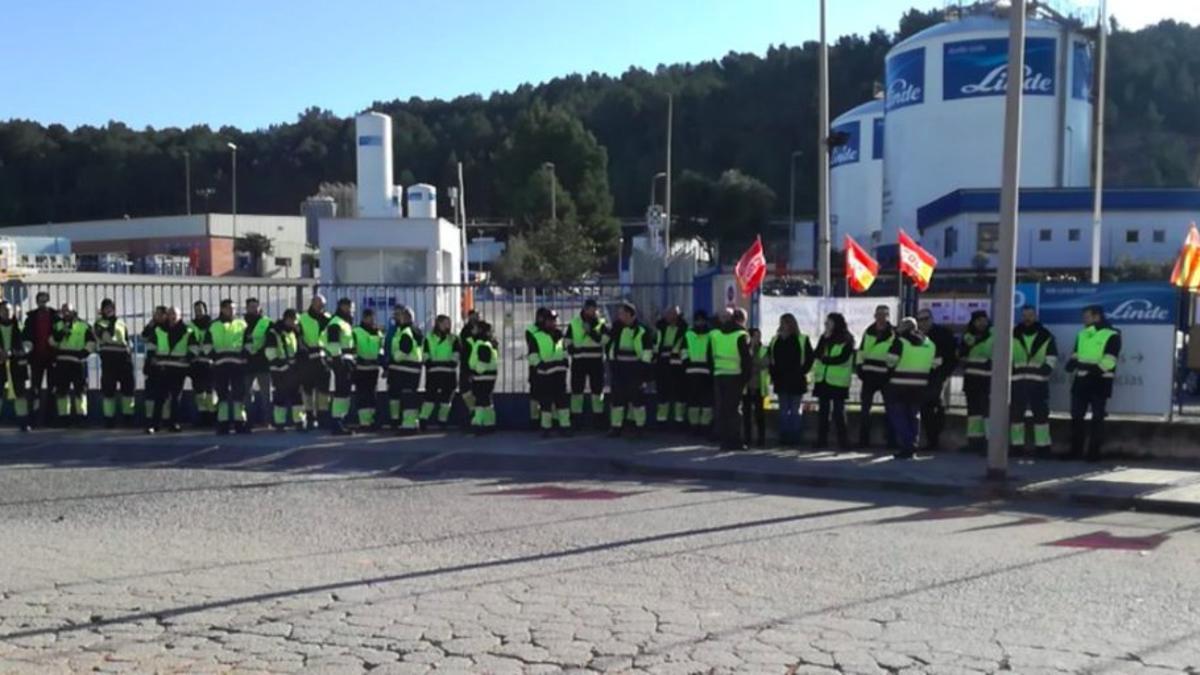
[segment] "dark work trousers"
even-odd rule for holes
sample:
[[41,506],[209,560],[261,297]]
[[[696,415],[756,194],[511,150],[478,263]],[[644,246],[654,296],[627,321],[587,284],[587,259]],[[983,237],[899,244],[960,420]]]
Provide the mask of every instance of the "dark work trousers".
[[931,382],[929,386],[925,401],[920,410],[921,421],[921,428],[924,432],[927,450],[937,450],[940,446],[940,437],[945,425],[945,409],[942,396],[945,383],[944,379],[931,378]]
[[219,363],[212,367],[212,380],[218,403],[218,422],[229,424],[244,424],[244,409],[246,396],[245,383],[245,363]]
[[[376,367],[359,366],[354,366],[353,377],[354,395],[353,399],[355,407],[358,411],[358,421],[361,426],[371,426],[376,418],[375,413],[378,403],[378,391],[380,368]],[[369,414],[364,416],[363,411],[373,411]]]
[[694,429],[698,430],[710,427],[712,423],[712,413],[714,394],[713,376],[710,374],[692,373],[686,375],[686,389],[689,422]]
[[[1104,392],[1092,390],[1073,390],[1071,396],[1071,455],[1077,457],[1082,456],[1086,443],[1088,459],[1099,459],[1104,433],[1104,424],[1108,399]],[[1090,408],[1091,412],[1090,425],[1085,419]]]
[[[212,364],[208,361],[202,362],[192,362],[187,370],[187,374],[191,381],[192,393],[194,397],[210,394],[213,390]],[[203,412],[197,409],[196,413]]]
[[105,412],[107,417],[110,410],[115,410],[117,415],[123,414],[123,410],[112,400],[118,395],[128,401],[132,402],[135,394],[135,383],[132,357],[127,354],[115,354],[109,353],[100,355],[101,367],[101,394],[105,402]]
[[[1012,383],[1012,396],[1010,404],[1010,424],[1015,425],[1021,425],[1022,431],[1019,437],[1020,443],[1014,443],[1023,448],[1027,435],[1024,431],[1027,410],[1031,415],[1033,424],[1035,428],[1039,425],[1049,425],[1049,386],[1047,382],[1018,380]],[[1040,450],[1049,451],[1049,433],[1045,433],[1044,444],[1039,447],[1037,435],[1035,430],[1035,446]]]
[[[312,357],[305,355],[301,355],[297,363],[297,370],[300,381],[301,394],[309,413],[317,415],[321,414],[327,406],[330,383],[330,371],[323,358]],[[315,422],[315,416],[308,421]]]
[[[257,420],[264,405],[271,400],[271,378],[268,364],[264,355],[260,353],[249,356],[245,378],[245,385],[247,412],[252,423]],[[254,393],[256,383],[259,394],[256,400]]]
[[283,424],[275,421],[279,427],[286,426],[287,422],[300,423],[300,418],[295,414],[298,409],[302,409],[303,402],[300,392],[300,381],[298,367],[294,364],[283,370],[270,370],[272,405],[286,411]]
[[615,429],[621,429],[628,418],[638,428],[644,427],[646,422],[646,397],[643,385],[645,381],[644,373],[647,366],[639,363],[613,363],[612,368],[610,406],[610,426]]
[[722,450],[743,450],[741,410],[740,406],[746,379],[740,375],[714,375],[714,415],[716,434]]
[[[54,385],[53,362],[53,357],[31,358],[29,362],[30,376],[29,394],[32,401],[34,411],[42,411],[40,418],[43,423],[45,419],[42,399],[45,392],[53,392]],[[53,409],[54,405],[49,405],[48,409]]]
[[[655,364],[656,408],[656,421],[661,422],[667,422],[671,421],[682,422],[683,406],[686,402],[686,395],[684,388],[686,371],[681,363],[672,364],[668,361],[661,361]],[[667,358],[661,354],[659,358]]]
[[963,389],[966,400],[967,416],[966,436],[969,449],[975,452],[986,452],[986,427],[990,404],[990,389],[991,385],[989,377],[965,376]]
[[168,427],[178,423],[184,379],[189,371],[183,367],[158,367],[154,377],[155,389],[153,393],[154,403],[152,419],[146,423],[148,427],[153,428],[161,424]]
[[900,452],[909,453],[914,451],[919,433],[918,414],[923,408],[922,401],[924,397],[915,392],[907,392],[899,390],[894,392],[890,391],[885,395],[885,402],[889,424],[896,439],[896,447]]
[[571,360],[570,377],[571,409],[573,414],[581,416],[586,408],[584,394],[591,394],[590,409],[594,418],[599,418],[603,413],[603,395],[605,384],[605,369],[604,360],[598,356],[594,358],[577,356]]
[[[73,413],[77,418],[86,418],[87,411],[86,398],[88,394],[87,387],[88,383],[87,378],[86,360],[79,362],[75,362],[59,359],[54,368],[55,394],[60,401],[65,397],[70,397],[65,414],[69,419]],[[59,414],[64,414],[64,410],[59,410]]]
[[387,378],[387,387],[389,402],[389,421],[392,425],[397,427],[401,425],[403,416],[408,416],[413,420],[408,423],[410,428],[414,426],[419,412],[420,400],[418,391],[421,375],[417,373],[411,373],[388,369]]
[[[862,385],[860,395],[861,410],[859,424],[859,445],[863,448],[871,448],[871,411],[873,407],[875,396],[879,396],[882,402],[886,403],[884,393],[886,377],[878,374],[866,374],[861,380]],[[891,424],[885,420],[885,436],[888,448],[896,448],[896,438]]]
[[537,402],[540,408],[539,425],[543,430],[551,428],[556,419],[560,427],[569,427],[569,399],[567,387],[567,372],[562,371],[548,374],[539,374],[535,377],[539,380]]
[[817,448],[827,447],[829,429],[832,422],[837,438],[838,447],[845,450],[848,446],[847,431],[845,409],[845,398],[825,396],[820,396],[818,400],[818,415]]
[[6,369],[0,362],[0,391],[5,388],[10,378],[14,395],[14,414],[19,424],[27,424],[30,410],[29,405],[29,389],[27,385],[29,374],[28,364],[23,356],[18,356],[9,359]]
[[[455,373],[449,372],[427,372],[425,384],[425,402],[434,406],[430,414],[436,416],[440,411],[440,407],[451,405],[457,385]],[[438,420],[442,421],[439,416]]]
[[[755,443],[760,447],[764,447],[766,443],[765,414],[762,395],[757,392],[748,392],[742,396],[742,437],[745,444]],[[752,434],[756,427],[757,435]]]

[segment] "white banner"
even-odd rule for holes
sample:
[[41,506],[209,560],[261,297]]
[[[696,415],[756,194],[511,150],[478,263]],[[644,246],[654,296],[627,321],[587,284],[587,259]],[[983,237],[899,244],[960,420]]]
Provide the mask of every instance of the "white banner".
[[762,331],[765,343],[777,332],[780,315],[790,313],[794,315],[802,332],[810,336],[814,347],[824,329],[824,321],[827,314],[837,312],[845,316],[849,328],[857,342],[861,337],[862,331],[873,322],[876,306],[887,305],[891,312],[892,324],[896,322],[898,299],[894,297],[846,298],[826,298],[806,296],[777,297],[763,295],[759,300],[758,325]]

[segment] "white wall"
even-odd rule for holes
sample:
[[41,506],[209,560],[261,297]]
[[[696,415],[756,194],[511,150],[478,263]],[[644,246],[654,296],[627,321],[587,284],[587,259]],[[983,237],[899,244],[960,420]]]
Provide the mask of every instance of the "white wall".
[[[1164,263],[1174,260],[1191,223],[1200,220],[1200,212],[1176,211],[1106,211],[1104,215],[1101,245],[1101,266],[1108,267],[1116,265],[1123,259]],[[1018,267],[1055,268],[1085,268],[1090,266],[1092,217],[1089,211],[1065,212],[1028,212],[1020,214],[1017,261]],[[966,213],[957,215],[923,231],[922,244],[939,259],[939,266],[949,269],[970,269],[977,250],[978,223],[999,221],[998,213]],[[957,252],[951,256],[945,256],[945,243],[950,227],[957,231]],[[1126,231],[1138,230],[1138,243],[1126,242]],[[1069,241],[1070,230],[1079,230],[1078,241]],[[1155,230],[1162,230],[1163,242],[1154,242]],[[1049,230],[1049,242],[1040,238],[1042,230]],[[989,265],[995,267],[995,256],[990,256]]]
[[336,276],[336,251],[421,251],[425,257],[425,278],[422,283],[459,283],[461,275],[461,254],[458,228],[445,219],[403,219],[364,218],[360,219],[320,219],[319,226],[322,283],[342,283]]
[[192,215],[86,221],[7,227],[3,229],[4,236],[50,236],[65,237],[76,242],[88,242],[132,239],[204,236],[207,231],[204,213]]

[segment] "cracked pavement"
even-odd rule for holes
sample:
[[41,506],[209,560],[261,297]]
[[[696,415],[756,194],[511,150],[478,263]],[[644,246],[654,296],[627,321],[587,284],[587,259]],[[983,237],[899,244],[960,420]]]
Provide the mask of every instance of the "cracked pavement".
[[[1200,534],[1196,520],[1134,513],[1100,513],[1048,505],[978,504],[889,493],[787,489],[758,485],[434,477],[145,468],[11,465],[0,470],[0,672],[202,672],[543,673],[572,672],[727,673],[1200,673]],[[1157,547],[1118,551],[1048,544],[1101,531],[1122,538],[1167,535]]]

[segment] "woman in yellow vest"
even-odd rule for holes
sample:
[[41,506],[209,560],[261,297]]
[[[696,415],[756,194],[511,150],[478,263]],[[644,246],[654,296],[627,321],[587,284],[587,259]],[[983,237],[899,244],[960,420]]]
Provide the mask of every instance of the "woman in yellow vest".
[[361,324],[353,329],[353,338],[355,361],[353,380],[355,405],[360,429],[371,429],[376,427],[376,417],[381,357],[383,353],[383,335],[376,322],[375,313],[371,308],[363,309]]
[[845,317],[839,313],[830,313],[825,322],[824,331],[817,344],[812,370],[813,391],[818,400],[818,422],[815,448],[820,449],[827,447],[829,429],[832,422],[837,438],[838,449],[845,450],[849,448],[845,411],[845,402],[848,396],[853,369],[855,350],[855,341],[848,329]]

